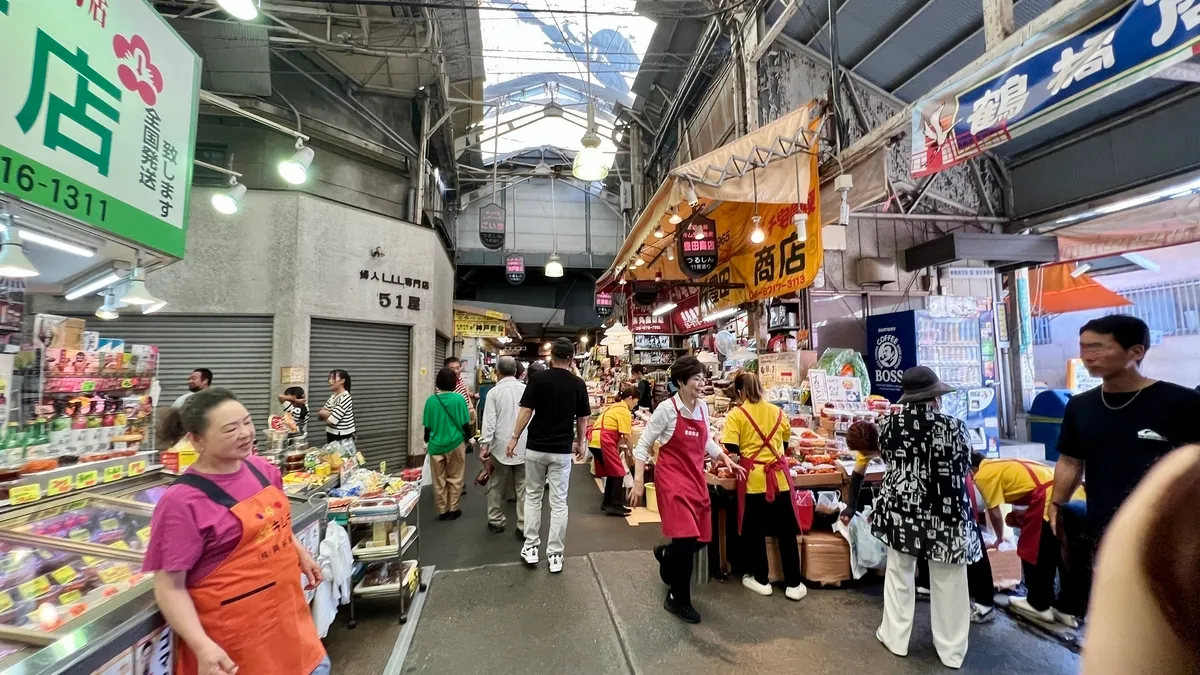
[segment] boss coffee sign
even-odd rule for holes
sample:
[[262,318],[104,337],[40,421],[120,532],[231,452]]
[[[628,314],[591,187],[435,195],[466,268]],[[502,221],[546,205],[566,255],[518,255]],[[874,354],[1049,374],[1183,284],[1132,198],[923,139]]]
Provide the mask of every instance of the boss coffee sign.
[[597,292],[595,296],[595,307],[597,315],[601,317],[607,317],[611,316],[613,307],[612,294],[605,292]]
[[523,256],[518,254],[512,254],[506,257],[505,264],[505,273],[507,281],[511,284],[516,285],[523,283],[526,273],[525,268],[525,264]]
[[903,372],[908,368],[916,365],[916,350],[913,326],[913,313],[909,311],[867,317],[868,345],[868,367],[873,391],[886,397],[893,402],[897,401],[903,393],[901,382]]
[[506,229],[506,215],[504,207],[495,203],[491,203],[479,208],[479,234],[482,245],[487,249],[498,250],[504,246]]
[[715,222],[702,216],[694,217],[689,226],[683,229],[677,238],[679,247],[678,256],[680,269],[689,277],[696,279],[707,276],[715,269],[718,259]]

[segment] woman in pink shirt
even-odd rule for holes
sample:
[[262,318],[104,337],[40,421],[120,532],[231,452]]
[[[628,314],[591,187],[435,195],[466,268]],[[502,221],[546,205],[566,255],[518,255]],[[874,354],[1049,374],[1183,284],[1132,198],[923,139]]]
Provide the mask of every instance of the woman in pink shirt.
[[255,436],[253,418],[229,390],[209,388],[193,395],[179,408],[169,411],[161,434],[170,445],[186,436],[198,454],[196,462],[167,489],[154,511],[143,570],[154,573],[155,598],[162,613],[181,640],[177,651],[175,675],[277,675],[328,675],[331,665],[318,637],[297,572],[304,574],[311,590],[321,582],[320,567],[293,536],[289,506],[279,471],[251,453]]

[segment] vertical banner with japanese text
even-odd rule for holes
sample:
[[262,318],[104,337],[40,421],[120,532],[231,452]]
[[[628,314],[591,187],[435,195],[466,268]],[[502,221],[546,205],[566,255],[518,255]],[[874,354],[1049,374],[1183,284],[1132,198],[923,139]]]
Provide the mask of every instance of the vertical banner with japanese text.
[[595,309],[598,316],[604,318],[611,316],[613,308],[613,302],[612,295],[607,292],[597,292],[595,295]]
[[1166,67],[1191,58],[1200,36],[1200,5],[1193,0],[1129,0],[1115,9],[1096,17],[1093,7],[1084,9],[1029,40],[972,76],[941,88],[919,101],[913,108],[911,169],[915,177],[930,175],[960,163],[1035,128],[1151,76]]
[[518,254],[510,254],[505,261],[505,271],[506,279],[510,284],[519,285],[524,282],[526,275],[525,261],[522,255]]
[[481,243],[486,249],[497,250],[504,246],[506,231],[506,212],[504,207],[494,202],[479,208],[479,235]]
[[5,64],[0,79],[0,191],[178,258],[184,254],[197,120],[201,60],[149,2],[142,0],[93,0],[81,1],[0,0],[0,38],[5,46]]

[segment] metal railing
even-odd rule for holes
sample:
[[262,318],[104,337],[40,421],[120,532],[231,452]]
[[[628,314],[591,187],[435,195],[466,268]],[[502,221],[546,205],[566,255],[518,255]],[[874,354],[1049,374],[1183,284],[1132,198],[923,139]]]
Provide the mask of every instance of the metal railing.
[[1132,304],[1113,310],[1117,313],[1135,316],[1145,321],[1152,332],[1160,332],[1162,336],[1200,335],[1200,277],[1118,290],[1119,294],[1130,300]]

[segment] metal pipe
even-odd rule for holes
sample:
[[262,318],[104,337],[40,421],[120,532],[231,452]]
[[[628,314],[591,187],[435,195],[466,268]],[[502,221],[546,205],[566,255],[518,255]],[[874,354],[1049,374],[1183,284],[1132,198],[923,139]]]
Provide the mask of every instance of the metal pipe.
[[918,206],[921,200],[923,199],[936,178],[942,174],[937,173],[927,177],[919,187],[915,196],[912,202],[908,207],[904,209],[904,214],[912,213],[914,209]]
[[219,107],[256,122],[280,132],[305,141],[309,140],[308,136],[297,131],[248,111],[242,108],[239,104],[207,91],[199,90],[199,98],[204,102]]
[[840,154],[842,148],[847,140],[847,128],[841,100],[841,70],[837,20],[837,10],[834,6],[834,0],[827,0],[829,15],[829,25],[830,59],[832,90],[831,96],[835,117],[835,149]]
[[917,222],[940,222],[973,223],[1004,224],[1011,222],[1008,218],[1002,217],[970,215],[926,214],[917,214],[874,212],[851,212],[849,216],[860,218],[873,218],[877,220],[891,220]]
[[720,34],[719,23],[715,17],[709,19],[705,32],[692,59],[690,60],[673,98],[668,100],[668,108],[660,120],[659,127],[655,134],[654,142],[649,156],[648,163],[652,163],[656,161],[665,141],[666,132],[672,128],[679,109],[700,68],[700,63],[707,59]]
[[[971,215],[979,215],[978,210],[970,207],[957,201],[947,198],[936,192],[931,190],[926,193],[926,198],[959,210]],[[907,191],[914,191],[918,188],[912,184],[905,181],[890,181],[892,189]]]
[[430,102],[427,96],[422,100],[418,101],[421,107],[421,137],[422,141],[418,150],[418,157],[416,171],[410,171],[410,177],[416,184],[415,204],[411,210],[413,214],[412,223],[422,225],[423,204],[425,196],[425,167],[427,156],[427,138],[430,125]]

